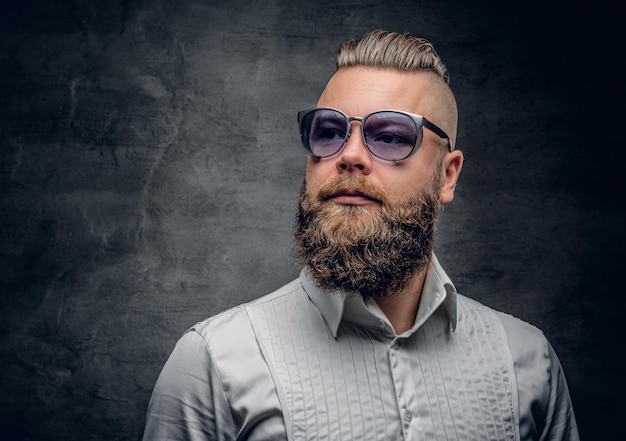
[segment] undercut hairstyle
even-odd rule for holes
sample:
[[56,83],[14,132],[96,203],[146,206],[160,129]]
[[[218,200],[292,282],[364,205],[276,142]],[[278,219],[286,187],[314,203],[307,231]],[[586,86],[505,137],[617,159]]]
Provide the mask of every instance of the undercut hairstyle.
[[438,75],[445,83],[449,85],[449,75],[447,69],[431,43],[427,40],[408,33],[399,33],[382,30],[375,30],[356,40],[350,40],[339,47],[336,57],[336,63],[337,69],[344,67],[357,66],[366,66],[399,70],[404,71],[430,71]]

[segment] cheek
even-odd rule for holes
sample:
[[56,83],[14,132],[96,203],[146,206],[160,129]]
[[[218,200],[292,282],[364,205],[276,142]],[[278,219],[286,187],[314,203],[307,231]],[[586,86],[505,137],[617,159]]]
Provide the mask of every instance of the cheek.
[[329,165],[329,161],[325,161],[317,160],[312,157],[307,161],[305,178],[306,180],[306,187],[310,194],[315,195],[317,191],[326,181],[332,177],[332,169]]
[[414,196],[421,194],[425,191],[429,190],[432,186],[432,175],[427,175],[424,170],[413,170],[408,173],[399,173],[395,176],[387,176],[387,178],[382,186],[387,193],[390,200],[395,203],[402,203],[409,200],[412,200]]
[[308,195],[315,199],[316,199],[317,189],[318,188],[311,179],[307,176],[305,183],[305,190]]
[[305,189],[308,195],[310,195],[313,199],[317,200],[317,196],[320,187],[323,182],[319,182],[316,176],[307,172],[305,179]]

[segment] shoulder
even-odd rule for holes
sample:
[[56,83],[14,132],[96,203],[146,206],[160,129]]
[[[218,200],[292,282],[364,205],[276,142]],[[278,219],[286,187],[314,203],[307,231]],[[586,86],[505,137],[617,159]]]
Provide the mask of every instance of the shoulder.
[[[237,422],[242,423],[246,412],[263,412],[268,409],[273,409],[270,413],[279,407],[274,384],[271,373],[271,367],[267,363],[267,358],[260,343],[260,339],[251,317],[266,308],[278,308],[297,292],[301,284],[296,280],[275,291],[251,302],[234,307],[197,323],[190,327],[181,338],[178,344],[186,348],[186,356],[183,361],[191,359],[193,353],[206,353],[204,366],[199,372],[207,371],[211,377],[218,380]],[[261,406],[251,409],[249,404],[255,402],[255,396],[265,396],[268,401]]]
[[548,344],[547,340],[543,332],[535,326],[512,315],[496,310],[473,299],[458,294],[457,300],[459,313],[462,317],[463,315],[472,316],[490,316],[500,322],[507,337],[509,345],[514,353],[525,352],[531,350],[547,350]]
[[273,310],[290,309],[282,307],[287,303],[292,302],[295,295],[302,287],[298,278],[273,292],[250,302],[236,306],[197,323],[190,327],[183,335],[179,341],[180,346],[194,345],[197,352],[199,345],[203,346],[211,358],[216,369],[227,378],[230,372],[240,372],[234,367],[246,364],[250,358],[263,359],[255,328],[251,319],[252,316],[277,316],[265,313],[268,309]]
[[149,408],[145,439],[189,439],[189,433],[204,433],[207,439],[235,439],[238,433],[248,433],[259,425],[261,433],[268,433],[268,439],[283,439],[285,430],[279,400],[269,367],[260,347],[247,310],[282,302],[297,288],[299,282],[295,281],[274,292],[249,303],[235,307],[193,325],[181,336],[162,370],[154,389]]
[[514,371],[515,389],[519,420],[521,439],[563,439],[578,440],[577,429],[567,385],[560,361],[543,331],[537,327],[512,315],[496,310],[464,296],[459,296],[459,312],[470,317],[486,315],[496,319],[501,325],[504,332]]
[[479,326],[483,328],[488,325],[495,326],[500,330],[497,334],[502,336],[501,341],[507,348],[518,382],[518,387],[524,387],[528,381],[533,383],[549,381],[550,364],[556,361],[555,354],[542,330],[531,324],[512,315],[494,309],[470,298],[458,295],[458,313],[459,320],[465,322],[464,328],[470,332],[472,328]]
[[294,293],[302,290],[302,286],[299,279],[296,279],[271,293],[250,302],[239,305],[203,320],[190,327],[186,332],[193,332],[198,334],[206,341],[209,346],[213,346],[213,344],[226,345],[235,344],[242,341],[242,337],[253,332],[249,317],[250,311],[253,311],[266,308],[274,308],[291,301]]

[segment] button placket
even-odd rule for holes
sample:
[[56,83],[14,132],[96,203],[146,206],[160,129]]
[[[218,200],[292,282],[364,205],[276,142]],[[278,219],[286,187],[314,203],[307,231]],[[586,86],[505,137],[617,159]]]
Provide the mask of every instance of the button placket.
[[403,417],[405,421],[409,423],[412,421],[413,417],[412,413],[407,409],[405,409],[407,408],[403,409]]
[[409,361],[413,347],[409,338],[395,336],[388,344],[388,355],[393,378],[398,407],[397,409],[400,425],[401,423],[404,439],[413,439],[419,429],[418,408],[415,397],[415,390],[413,378],[409,371],[411,363]]

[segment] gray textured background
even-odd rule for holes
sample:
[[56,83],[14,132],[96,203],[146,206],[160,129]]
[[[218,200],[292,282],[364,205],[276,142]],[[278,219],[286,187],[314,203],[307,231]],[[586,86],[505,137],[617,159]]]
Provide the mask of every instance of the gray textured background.
[[275,289],[298,274],[289,254],[294,209],[306,157],[297,140],[295,112],[313,104],[332,71],[335,46],[376,27],[416,33],[433,41],[450,70],[461,113],[459,146],[467,157],[455,201],[446,207],[438,235],[438,255],[461,292],[542,327],[563,361],[584,439],[615,439],[616,426],[625,413],[621,322],[625,303],[619,277],[624,271],[624,213],[620,150],[624,148],[622,119],[609,106],[623,106],[623,50],[618,35],[617,13],[595,2],[584,9],[541,2],[440,1],[215,1],[29,0],[1,4],[0,34],[0,440],[139,440],[147,402],[157,374],[180,334],[195,321]]

